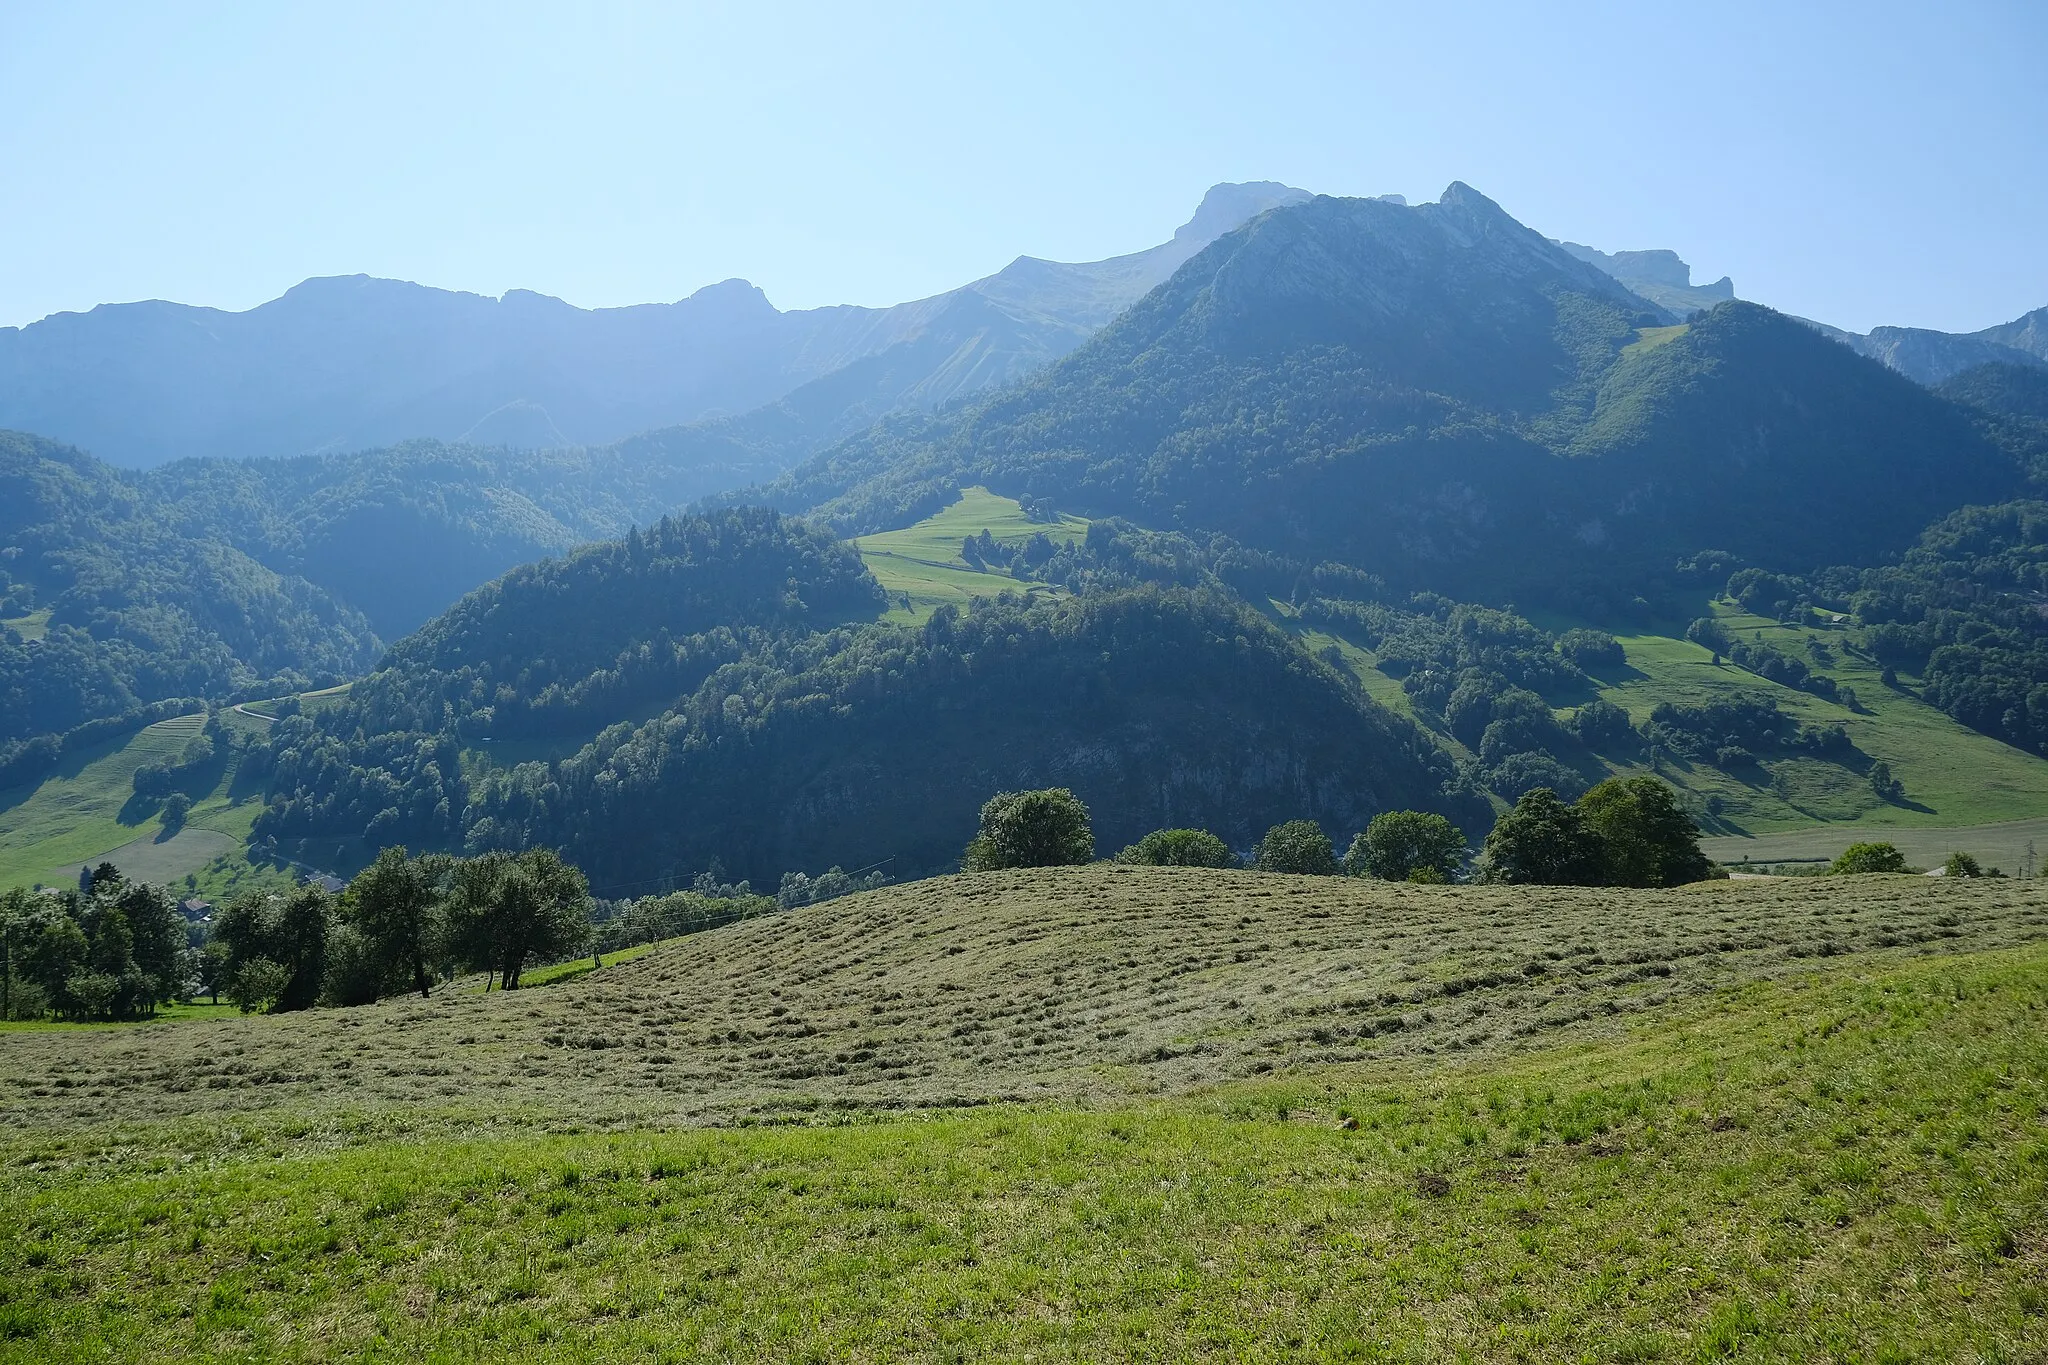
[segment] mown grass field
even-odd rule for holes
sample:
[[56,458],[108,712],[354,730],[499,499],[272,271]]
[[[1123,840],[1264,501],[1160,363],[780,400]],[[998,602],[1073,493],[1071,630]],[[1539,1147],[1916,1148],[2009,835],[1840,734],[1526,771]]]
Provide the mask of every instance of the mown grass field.
[[2048,817],[1975,826],[1891,829],[1868,828],[1858,825],[1824,826],[1752,837],[1708,838],[1702,844],[1710,856],[1727,864],[1832,861],[1853,841],[1878,839],[1895,844],[1911,865],[1930,869],[1942,865],[1953,851],[1973,854],[1985,868],[1997,867],[2010,876],[2028,875],[2030,854],[2032,873],[2038,874],[2048,853]]
[[987,530],[994,539],[1007,545],[1022,544],[1041,531],[1056,542],[1072,541],[1086,535],[1087,521],[1064,514],[1057,523],[1032,522],[1017,502],[976,486],[962,491],[959,501],[908,528],[859,538],[852,542],[891,600],[884,619],[921,624],[942,604],[964,608],[974,597],[991,597],[1001,592],[1046,595],[1056,592],[1045,585],[1021,582],[1004,573],[975,569],[961,555],[963,539]]
[[11,630],[25,641],[40,640],[46,638],[48,622],[51,616],[51,609],[45,608],[20,617],[0,620],[0,626]]
[[[964,878],[886,890],[711,933],[549,989],[299,1016],[0,1036],[8,1124],[0,1141],[0,1359],[434,1359],[2033,1360],[2048,1350],[2048,914],[2028,888],[1877,877],[1626,894],[1375,887],[1317,879],[1097,868]],[[788,1074],[831,1049],[844,1073]],[[712,1065],[677,1088],[635,1078]],[[711,1090],[741,1105],[693,1108]]]
[[[1975,825],[2048,816],[2048,762],[1963,727],[1907,691],[1886,689],[1877,665],[1846,650],[1843,631],[1793,628],[1746,614],[1723,602],[1715,610],[1731,633],[1766,643],[1853,688],[1861,708],[1857,712],[1807,693],[1771,684],[1725,661],[1717,669],[1709,652],[1688,642],[1661,636],[1622,637],[1632,675],[1610,681],[1601,692],[1642,721],[1659,701],[1697,701],[1741,691],[1768,697],[1806,724],[1841,724],[1864,754],[1887,762],[1906,787],[1903,803],[1884,802],[1855,773],[1817,759],[1783,759],[1767,764],[1767,773],[1783,782],[1743,781],[1705,765],[1665,773],[1702,793],[1722,796],[1727,823],[1738,832],[1764,834],[1829,821],[1891,830]],[[1825,650],[1826,665],[1817,660],[1814,644]]]

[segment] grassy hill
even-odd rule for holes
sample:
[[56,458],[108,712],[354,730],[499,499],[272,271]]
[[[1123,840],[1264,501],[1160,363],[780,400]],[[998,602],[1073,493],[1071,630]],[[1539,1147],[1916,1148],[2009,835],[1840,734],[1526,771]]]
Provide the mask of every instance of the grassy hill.
[[[183,829],[166,834],[155,802],[136,802],[133,781],[136,770],[151,761],[173,761],[200,730],[205,718],[198,713],[167,720],[65,757],[57,771],[35,784],[0,792],[0,887],[73,883],[80,865],[112,861],[131,878],[181,886],[189,874],[199,894],[216,897],[255,884],[286,879],[283,868],[254,866],[246,857],[244,843],[261,804],[261,791],[238,780],[233,764],[223,764],[208,792],[195,799]],[[231,710],[221,713],[230,726],[251,730],[264,724],[263,718]]]
[[2048,1093],[2048,902],[2025,886],[1878,878],[1634,893],[1405,888],[1303,878],[1101,867],[943,879],[731,927],[548,988],[281,1017],[9,1035],[0,1066],[0,1360],[156,1355],[491,1354],[523,1357],[1368,1359],[2033,1358],[2048,1344],[2047,1146],[2039,1136]]
[[1045,584],[1019,583],[1005,574],[969,564],[962,554],[962,541],[986,531],[1003,546],[1020,546],[1041,532],[1057,545],[1084,537],[1088,521],[1064,513],[1051,522],[1033,521],[1019,502],[977,486],[962,490],[957,501],[909,527],[858,538],[852,542],[890,600],[884,619],[922,624],[939,605],[950,604],[963,610],[971,600],[1005,591],[1045,596],[1058,594]]

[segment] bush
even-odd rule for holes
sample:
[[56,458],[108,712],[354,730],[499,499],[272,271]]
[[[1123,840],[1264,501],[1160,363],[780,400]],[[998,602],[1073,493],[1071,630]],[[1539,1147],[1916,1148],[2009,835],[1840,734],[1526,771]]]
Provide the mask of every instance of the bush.
[[1353,875],[1397,881],[1419,879],[1418,874],[1431,873],[1436,882],[1448,881],[1462,864],[1468,853],[1465,837],[1443,815],[1413,811],[1392,811],[1379,814],[1353,841],[1344,858],[1345,871]]
[[388,985],[385,965],[372,942],[353,925],[340,925],[328,935],[324,980],[319,1002],[326,1005],[356,1006],[376,1003]]
[[982,806],[979,834],[970,844],[963,859],[963,870],[976,871],[1085,864],[1094,859],[1094,844],[1086,806],[1067,788],[999,793]]
[[1908,870],[1902,853],[1890,842],[1858,842],[1850,846],[1829,867],[1829,875],[1877,873],[1901,873]]
[[1622,745],[1632,740],[1634,733],[1629,713],[1617,704],[1603,699],[1597,699],[1576,708],[1566,726],[1586,747],[1598,750]]
[[1315,821],[1297,820],[1274,826],[1262,839],[1257,852],[1255,866],[1259,871],[1309,875],[1335,875],[1338,869],[1332,842]]
[[182,792],[175,792],[164,800],[160,813],[162,830],[167,834],[174,835],[184,828],[192,804],[189,796]]
[[1223,840],[1209,831],[1190,829],[1165,829],[1151,832],[1118,854],[1116,862],[1135,865],[1222,868],[1232,866],[1235,860]]
[[1568,799],[1576,798],[1585,788],[1584,780],[1548,753],[1531,752],[1513,754],[1484,773],[1485,784],[1508,801],[1517,801],[1530,791],[1545,787]]
[[1944,875],[1953,878],[1975,878],[1985,876],[1982,866],[1974,856],[1966,852],[1957,851],[1950,854],[1944,865]]
[[244,1014],[271,1009],[283,994],[290,980],[290,973],[286,967],[272,960],[258,957],[246,962],[230,977],[228,995],[231,1000]]

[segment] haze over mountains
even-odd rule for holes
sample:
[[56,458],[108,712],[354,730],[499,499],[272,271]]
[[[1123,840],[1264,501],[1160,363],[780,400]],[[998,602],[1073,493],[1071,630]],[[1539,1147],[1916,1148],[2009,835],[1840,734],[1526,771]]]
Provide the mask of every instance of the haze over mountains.
[[[1545,238],[1473,188],[1453,183],[1434,204],[1311,196],[1276,185],[1219,188],[1173,243],[1078,267],[1025,260],[976,285],[902,309],[779,314],[741,286],[645,318],[765,318],[754,370],[723,354],[690,382],[791,386],[759,407],[599,444],[528,450],[431,440],[283,459],[184,459],[137,472],[45,438],[1,441],[0,688],[12,761],[53,761],[52,736],[177,697],[227,698],[358,677],[349,700],[272,732],[259,839],[402,840],[415,847],[557,846],[621,881],[685,875],[719,858],[750,876],[893,856],[929,869],[957,850],[973,793],[1071,782],[1122,812],[1106,829],[1198,819],[1238,840],[1302,810],[1348,826],[1390,803],[1438,808],[1482,829],[1493,801],[1635,763],[1630,718],[1558,719],[1596,693],[1565,640],[1500,607],[1512,602],[1618,632],[1699,614],[1703,594],[1734,583],[1768,617],[1839,613],[1957,722],[2036,752],[2048,739],[2040,565],[2048,433],[2040,366],[1990,364],[1931,389],[1779,312],[1731,298],[1688,311],[1689,269],[1669,253],[1590,254]],[[971,575],[969,618],[921,615],[826,536],[906,527],[979,483],[1028,518],[1092,518],[1083,540],[941,545],[927,571]],[[1695,756],[1814,753],[1836,791],[1868,757],[1765,711],[1671,722],[1641,741]],[[496,422],[563,420],[539,390],[442,389],[498,403]],[[1371,655],[1347,662],[1304,651],[1287,623],[1310,620]],[[1748,657],[1788,689],[1818,670],[1765,653]],[[662,521],[707,495],[723,510]],[[580,328],[619,320],[557,307]],[[505,571],[595,540],[567,560]]]
[[158,301],[111,305],[0,331],[0,425],[78,445],[117,465],[148,467],[187,457],[289,456],[358,450],[420,437],[527,448],[613,442],[633,433],[756,409],[826,376],[835,376],[836,428],[905,405],[929,405],[1013,379],[1072,349],[1219,234],[1274,205],[1308,198],[1302,191],[1262,182],[1214,187],[1171,241],[1130,255],[1077,265],[1020,257],[1004,270],[947,293],[889,308],[832,307],[783,313],[742,279],[710,285],[680,302],[588,311],[524,289],[493,298],[362,276],[311,279],[243,314]]

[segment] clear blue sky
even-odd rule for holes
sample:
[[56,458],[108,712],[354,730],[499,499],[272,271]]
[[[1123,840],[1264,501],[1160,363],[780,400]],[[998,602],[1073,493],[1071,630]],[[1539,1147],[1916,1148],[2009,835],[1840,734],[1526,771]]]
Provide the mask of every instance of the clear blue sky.
[[952,287],[1020,255],[1093,259],[1162,241],[1216,180],[1278,179],[1321,192],[1433,198],[1453,178],[1472,183],[1534,228],[1608,248],[1673,247],[1706,279],[1732,273],[1742,295],[1859,330],[1883,322],[1973,330],[2048,303],[2048,5],[2037,1],[1679,5],[1063,4],[888,6],[666,5],[137,5],[0,0],[0,324],[148,296],[244,309],[311,275],[363,272],[488,293],[529,287],[589,306],[672,299],[730,275],[755,280],[780,307],[895,302]]

